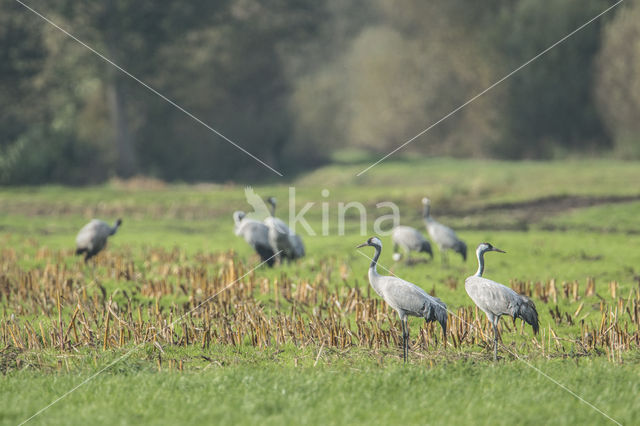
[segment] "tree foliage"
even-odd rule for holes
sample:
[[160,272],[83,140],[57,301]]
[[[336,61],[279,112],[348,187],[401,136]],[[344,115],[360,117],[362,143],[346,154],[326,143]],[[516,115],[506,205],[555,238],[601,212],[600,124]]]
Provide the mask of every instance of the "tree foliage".
[[[386,1],[232,0],[184,2],[114,0],[91,2],[34,0],[30,5],[107,57],[270,165],[290,175],[328,162],[334,150],[350,147],[384,154],[421,132],[611,4],[608,0],[553,0],[542,5],[533,0],[493,0],[476,4],[461,0],[426,2],[415,0]],[[97,183],[114,176],[148,175],[168,180],[249,180],[272,176],[270,171],[14,1],[0,0],[3,12],[0,16],[0,183],[13,184],[55,182],[76,184]],[[432,129],[408,146],[407,151],[435,155],[534,158],[607,150],[614,139],[617,151],[633,151],[637,129],[638,10],[638,6],[615,9],[608,24],[596,21]]]
[[640,159],[640,78],[640,7],[640,3],[636,2],[629,5],[605,27],[603,45],[597,59],[598,70],[596,84],[597,104],[606,125],[607,130],[613,139],[617,153],[624,158]]

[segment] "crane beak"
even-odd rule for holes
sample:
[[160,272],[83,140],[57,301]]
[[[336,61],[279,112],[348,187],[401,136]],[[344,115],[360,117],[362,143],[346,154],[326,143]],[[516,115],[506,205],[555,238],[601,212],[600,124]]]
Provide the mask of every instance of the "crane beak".
[[355,247],[357,248],[361,248],[367,246],[368,246],[368,242],[366,242],[361,244],[357,246]]
[[494,251],[502,253],[506,253],[506,251],[504,251],[498,248],[495,247],[494,246],[492,251]]

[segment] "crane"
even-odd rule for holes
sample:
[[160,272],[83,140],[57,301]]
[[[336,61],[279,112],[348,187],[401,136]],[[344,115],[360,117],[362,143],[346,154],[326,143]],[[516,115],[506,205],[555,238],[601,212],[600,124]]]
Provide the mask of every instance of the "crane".
[[519,294],[512,289],[501,284],[483,277],[484,267],[484,253],[491,251],[505,253],[504,251],[493,246],[489,243],[481,243],[477,248],[476,253],[479,265],[476,274],[468,277],[465,281],[465,290],[477,306],[486,314],[489,321],[493,326],[494,336],[494,360],[497,360],[498,332],[498,323],[501,315],[510,315],[513,319],[520,318],[532,326],[534,333],[538,334],[539,326],[538,315],[534,302],[527,297]]
[[399,225],[392,229],[393,254],[393,258],[396,262],[402,258],[398,250],[398,246],[401,247],[407,256],[407,263],[410,259],[410,254],[412,251],[428,253],[433,260],[433,254],[430,243],[423,236],[418,230],[412,227]]
[[76,238],[76,255],[85,254],[84,260],[85,264],[93,257],[99,253],[106,245],[108,237],[115,234],[122,223],[122,219],[118,218],[113,226],[111,226],[102,220],[94,219],[81,228]]
[[271,244],[274,250],[282,250],[284,258],[291,260],[297,259],[305,256],[305,249],[304,244],[300,236],[296,234],[280,219],[275,216],[275,212],[277,203],[275,197],[268,197],[267,202],[271,207],[271,216],[265,219],[265,223],[269,228],[269,236]]
[[382,250],[382,243],[378,237],[371,237],[364,243],[357,246],[357,248],[368,246],[374,247],[375,253],[369,268],[368,275],[369,281],[375,292],[390,306],[397,312],[402,323],[403,343],[403,361],[407,362],[409,347],[409,332],[407,322],[408,316],[423,317],[427,323],[438,320],[442,328],[444,341],[446,342],[447,314],[447,306],[438,298],[430,295],[421,288],[414,284],[394,276],[385,276],[378,274],[376,267]]
[[460,254],[465,262],[466,261],[467,255],[467,247],[465,242],[459,239],[455,232],[450,228],[438,222],[430,216],[430,201],[427,197],[422,199],[423,207],[423,216],[427,230],[431,238],[439,247],[442,257],[442,262],[443,264],[447,263],[446,251],[450,249]]
[[260,256],[261,260],[271,267],[275,263],[274,253],[269,242],[268,229],[265,224],[255,219],[247,218],[245,213],[242,211],[237,211],[233,213],[234,224],[235,222],[234,231],[235,235],[242,237],[256,252]]

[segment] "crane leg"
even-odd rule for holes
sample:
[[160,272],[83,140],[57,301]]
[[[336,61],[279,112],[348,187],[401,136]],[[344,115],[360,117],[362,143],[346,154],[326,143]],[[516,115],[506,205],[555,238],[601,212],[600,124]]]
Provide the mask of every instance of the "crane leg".
[[402,319],[401,320],[402,325],[403,343],[403,359],[404,363],[406,363],[408,359],[408,341],[409,335],[408,330],[407,319],[406,317]]
[[92,263],[92,279],[95,283],[96,280],[95,277],[95,273],[96,263],[95,256]]
[[498,337],[497,320],[493,323],[494,335],[494,361],[497,361],[497,355],[498,341]]

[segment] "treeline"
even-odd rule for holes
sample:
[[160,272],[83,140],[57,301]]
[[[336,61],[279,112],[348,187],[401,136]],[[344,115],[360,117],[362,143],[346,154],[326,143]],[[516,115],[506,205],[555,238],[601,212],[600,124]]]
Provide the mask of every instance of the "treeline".
[[[488,0],[483,2],[402,0],[396,1],[227,0],[209,1],[107,0],[95,2],[33,0],[26,3],[264,161],[289,175],[328,162],[335,150],[350,147],[386,154],[608,7],[612,0]],[[270,171],[13,0],[0,0],[0,184],[32,184],[50,182],[74,184],[98,183],[113,176],[147,175],[166,180],[248,180],[271,175]],[[618,6],[409,145],[406,150],[426,154],[520,159],[607,154],[640,159],[640,2]]]

